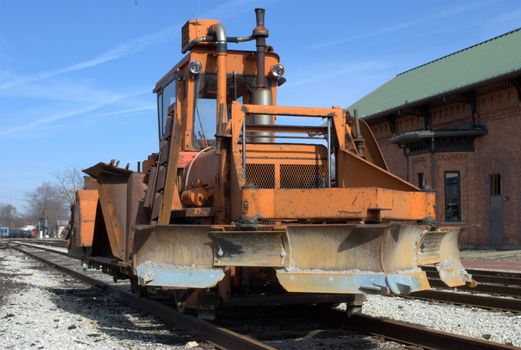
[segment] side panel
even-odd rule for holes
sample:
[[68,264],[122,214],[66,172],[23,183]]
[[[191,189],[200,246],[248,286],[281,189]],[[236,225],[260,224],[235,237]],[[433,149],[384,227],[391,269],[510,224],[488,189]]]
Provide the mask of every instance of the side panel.
[[392,220],[421,220],[429,216],[434,217],[434,193],[422,192],[407,192],[371,187],[373,188],[329,188],[307,189],[266,189],[242,188],[242,217],[247,220],[262,219],[268,220],[299,219],[355,219],[359,218],[365,219],[370,216],[370,211],[381,210],[381,219]]
[[96,216],[96,211],[98,200],[98,194],[97,190],[78,190],[77,193],[75,208],[79,208],[78,213],[80,215],[75,215],[75,219],[74,226],[77,228],[75,245],[82,247],[90,247],[92,243],[94,231],[94,224]]

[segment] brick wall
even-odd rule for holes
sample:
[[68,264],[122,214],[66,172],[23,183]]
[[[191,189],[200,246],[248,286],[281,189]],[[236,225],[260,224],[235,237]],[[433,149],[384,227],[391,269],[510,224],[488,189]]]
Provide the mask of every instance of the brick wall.
[[[461,223],[456,224],[462,227],[461,243],[471,245],[485,245],[490,243],[489,231],[490,175],[497,173],[502,175],[502,193],[503,245],[521,245],[521,105],[515,88],[508,80],[496,83],[480,87],[475,90],[477,119],[478,123],[486,126],[488,130],[487,135],[477,137],[474,142],[475,152],[452,152],[436,153],[436,167],[435,190],[437,194],[436,209],[438,222],[444,223],[444,171],[460,171],[461,211]],[[390,124],[386,121],[371,122],[370,124],[392,172],[418,186],[417,173],[423,172],[427,187],[432,187],[431,164],[431,153],[410,156],[408,161],[401,148],[389,141],[390,137],[409,131],[424,130],[424,117],[406,115],[395,117],[395,133],[391,132]],[[469,104],[454,98],[455,102],[435,103],[428,110],[431,121],[432,130],[470,124],[472,120]]]

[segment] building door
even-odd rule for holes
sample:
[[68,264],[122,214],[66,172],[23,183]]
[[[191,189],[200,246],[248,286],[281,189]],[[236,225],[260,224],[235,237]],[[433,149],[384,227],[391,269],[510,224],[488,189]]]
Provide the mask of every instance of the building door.
[[496,245],[501,245],[503,238],[503,231],[502,208],[502,179],[501,174],[490,174],[490,209],[489,218],[490,236],[491,244]]

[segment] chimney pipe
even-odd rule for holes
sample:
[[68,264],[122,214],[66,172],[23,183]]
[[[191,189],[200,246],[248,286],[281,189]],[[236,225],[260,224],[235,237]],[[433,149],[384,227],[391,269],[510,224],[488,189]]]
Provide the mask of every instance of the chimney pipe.
[[[266,83],[265,68],[266,39],[269,35],[268,29],[264,25],[264,21],[265,9],[255,8],[256,18],[256,27],[253,29],[252,36],[256,40],[257,56],[257,79],[255,88],[252,95],[252,103],[259,105],[273,105],[271,87]],[[273,115],[251,115],[249,122],[256,125],[271,125],[273,122]],[[270,132],[255,132],[253,136],[252,141],[256,143],[270,143],[273,139],[273,134]]]

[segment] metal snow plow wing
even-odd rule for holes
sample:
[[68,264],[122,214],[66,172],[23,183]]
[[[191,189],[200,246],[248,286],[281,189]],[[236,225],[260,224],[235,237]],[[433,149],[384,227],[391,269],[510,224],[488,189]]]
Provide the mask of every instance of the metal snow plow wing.
[[418,249],[418,255],[419,265],[423,266],[434,264],[439,274],[440,279],[449,287],[456,287],[468,284],[472,287],[476,286],[477,282],[473,280],[471,275],[465,270],[461,262],[458,245],[459,228],[450,227],[435,231],[428,232],[422,236]]
[[[436,258],[445,256],[447,261],[453,261],[451,242],[456,242],[449,236],[456,233],[441,230],[429,231],[423,226],[394,223],[388,224],[273,225],[233,226],[172,225],[136,226],[133,265],[140,285],[173,288],[211,288],[222,280],[228,267],[256,267],[273,268],[280,284],[289,292],[355,294],[359,293],[406,294],[431,288],[425,273],[419,266],[427,260],[428,251],[426,247],[440,237],[440,250],[435,254],[429,255],[429,263],[438,264],[441,260]],[[452,272],[442,266],[443,276],[453,276]],[[451,283],[465,284],[466,280],[451,279]]]

